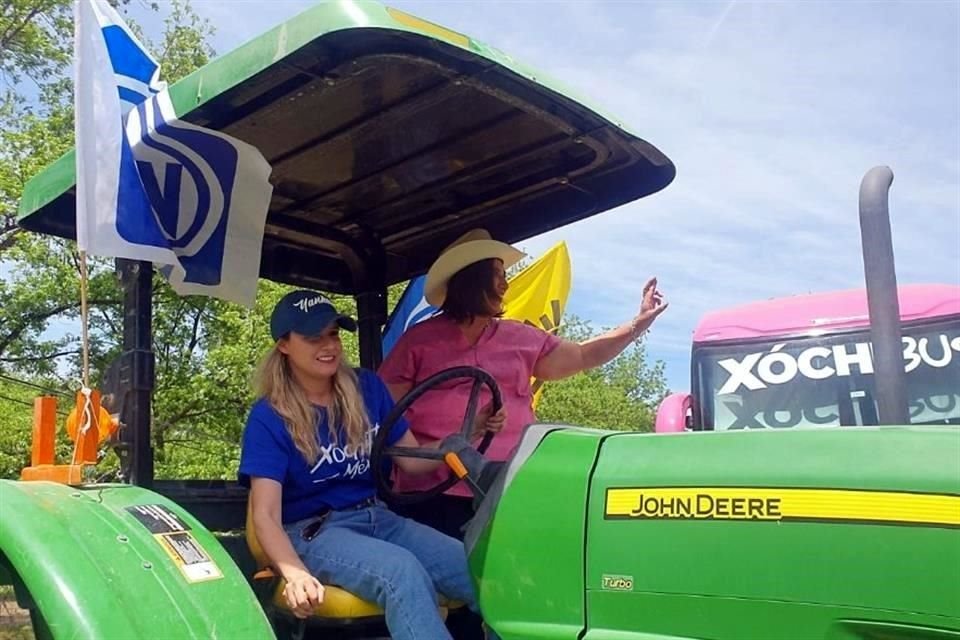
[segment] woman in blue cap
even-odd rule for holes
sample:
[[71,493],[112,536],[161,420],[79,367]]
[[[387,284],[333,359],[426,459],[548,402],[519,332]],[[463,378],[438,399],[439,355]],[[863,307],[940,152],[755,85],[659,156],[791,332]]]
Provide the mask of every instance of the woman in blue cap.
[[[271,333],[275,342],[258,371],[258,400],[252,408],[243,434],[239,481],[250,487],[253,525],[262,548],[286,582],[284,595],[294,614],[305,618],[323,598],[323,583],[335,584],[383,608],[392,638],[450,638],[437,608],[437,592],[477,609],[463,544],[429,527],[394,514],[375,498],[376,491],[369,456],[373,438],[394,405],[388,390],[373,372],[352,369],[343,359],[339,330],[356,331],[355,320],[339,313],[328,299],[314,291],[298,290],[287,295],[276,305],[271,318]],[[398,420],[387,440],[387,445],[419,446],[403,419]],[[432,472],[438,462],[412,458],[396,458],[395,463],[408,473]]]

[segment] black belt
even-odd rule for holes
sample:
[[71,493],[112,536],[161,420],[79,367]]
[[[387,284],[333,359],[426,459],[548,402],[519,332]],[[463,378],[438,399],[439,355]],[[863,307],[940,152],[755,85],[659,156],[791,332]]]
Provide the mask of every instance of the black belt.
[[332,510],[341,511],[345,511],[358,510],[370,507],[375,505],[377,501],[376,496],[372,496],[364,500],[353,505]]
[[301,529],[301,535],[304,540],[308,542],[315,538],[319,533],[322,526],[326,519],[332,511],[348,511],[359,510],[370,507],[375,505],[377,501],[375,495],[371,497],[352,505],[335,509],[327,508],[319,514]]

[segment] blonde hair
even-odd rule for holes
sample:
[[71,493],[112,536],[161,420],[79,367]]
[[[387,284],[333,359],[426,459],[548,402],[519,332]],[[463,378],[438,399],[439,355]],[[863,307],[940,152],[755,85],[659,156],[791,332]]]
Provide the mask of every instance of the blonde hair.
[[[255,384],[258,396],[266,399],[282,418],[298,450],[312,466],[320,456],[320,446],[317,433],[318,423],[317,409],[308,399],[304,390],[293,376],[286,357],[275,345],[267,354],[259,366]],[[358,378],[350,366],[342,361],[333,379],[333,404],[327,408],[328,425],[331,442],[337,442],[338,436],[336,426],[342,424],[346,441],[343,445],[347,455],[369,453],[370,442],[370,421],[359,388]]]

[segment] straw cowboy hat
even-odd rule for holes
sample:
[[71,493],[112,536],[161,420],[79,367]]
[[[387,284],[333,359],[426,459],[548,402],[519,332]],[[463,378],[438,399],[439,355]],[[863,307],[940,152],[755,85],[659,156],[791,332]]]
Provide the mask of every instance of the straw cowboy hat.
[[505,243],[493,240],[488,232],[482,229],[476,229],[468,232],[456,240],[442,251],[427,273],[424,289],[426,302],[438,308],[445,302],[448,283],[451,277],[463,268],[482,260],[494,258],[501,260],[505,268],[513,265],[527,255]]

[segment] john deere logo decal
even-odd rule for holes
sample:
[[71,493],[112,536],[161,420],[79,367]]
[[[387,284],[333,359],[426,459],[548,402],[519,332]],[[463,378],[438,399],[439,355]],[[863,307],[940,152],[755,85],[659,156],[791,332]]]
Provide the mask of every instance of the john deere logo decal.
[[899,525],[947,528],[960,528],[960,495],[840,489],[729,487],[648,487],[644,488],[607,488],[604,514],[606,519],[645,520],[706,520],[788,522],[823,522],[883,525]]

